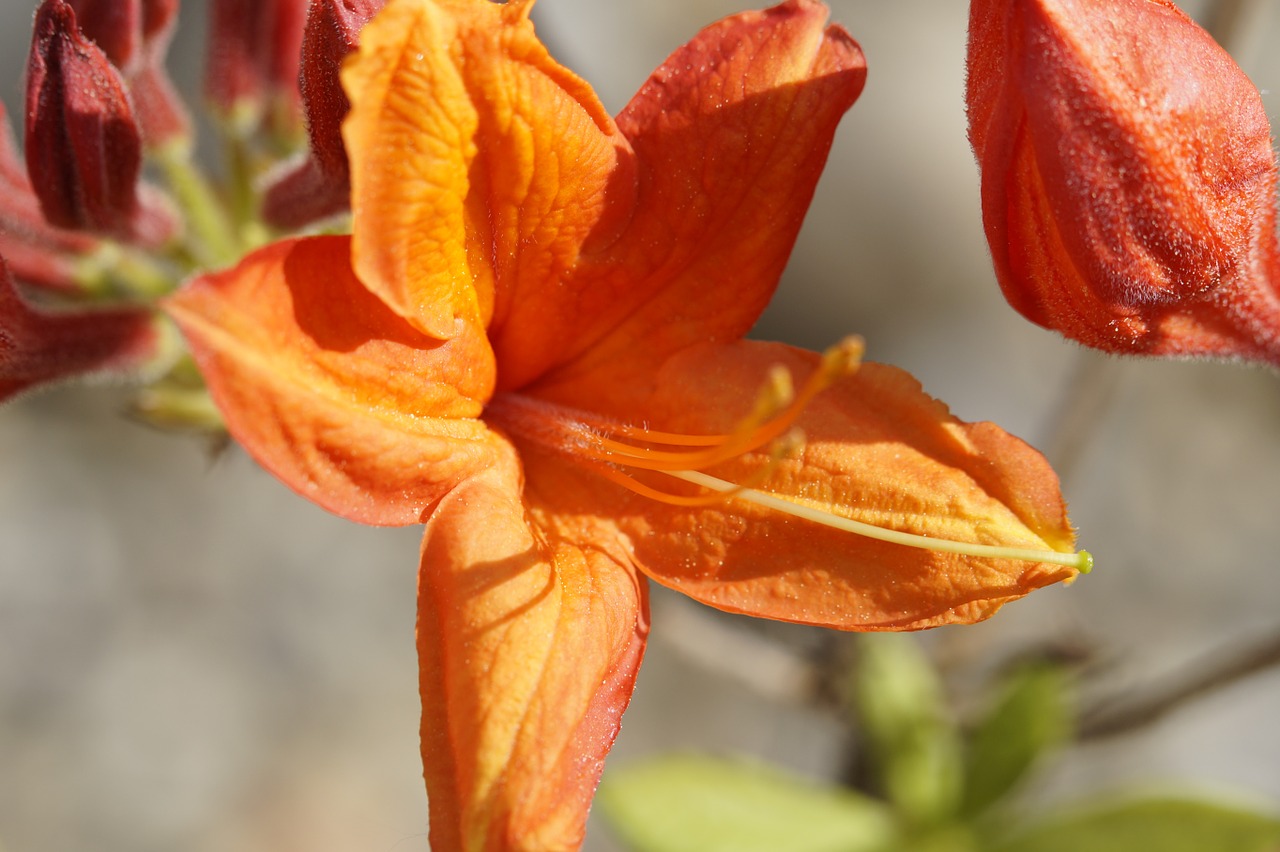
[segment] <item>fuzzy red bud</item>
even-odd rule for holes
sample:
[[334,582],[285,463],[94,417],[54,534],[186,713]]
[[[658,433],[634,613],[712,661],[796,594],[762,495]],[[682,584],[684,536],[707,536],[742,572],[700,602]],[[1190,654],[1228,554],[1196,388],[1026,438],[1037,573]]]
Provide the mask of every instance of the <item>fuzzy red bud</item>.
[[1212,38],[1168,0],[974,0],[971,7],[967,97],[971,138],[981,171],[984,224],[1001,287],[1011,304],[1032,321],[1105,351],[1177,356],[1212,355],[1280,363],[1280,255],[1275,232],[1276,167],[1268,122],[1257,89]]
[[306,0],[212,0],[205,83],[205,95],[216,110],[237,121],[253,123],[263,117],[268,106],[286,104],[286,111],[300,116],[300,100],[297,88],[299,61],[307,5]]
[[81,36],[72,7],[62,0],[46,0],[38,9],[28,69],[25,149],[28,173],[47,220],[60,227],[126,233],[138,208],[137,186],[141,165],[141,140],[123,81],[102,50]]
[[142,368],[159,353],[160,341],[155,318],[149,311],[139,308],[106,309],[88,312],[48,312],[37,310],[25,301],[17,291],[4,260],[0,257],[0,401],[32,388],[89,374],[130,372]]
[[74,11],[78,25],[84,36],[95,43],[118,69],[126,70],[140,52],[142,39],[142,19],[141,0],[66,0]]
[[385,0],[315,0],[310,8],[304,33],[299,81],[310,146],[308,159],[276,180],[266,191],[263,216],[278,227],[295,228],[345,209],[349,202],[349,174],[346,150],[341,134],[341,124],[351,107],[339,75],[343,61],[358,45],[360,31],[384,4]]

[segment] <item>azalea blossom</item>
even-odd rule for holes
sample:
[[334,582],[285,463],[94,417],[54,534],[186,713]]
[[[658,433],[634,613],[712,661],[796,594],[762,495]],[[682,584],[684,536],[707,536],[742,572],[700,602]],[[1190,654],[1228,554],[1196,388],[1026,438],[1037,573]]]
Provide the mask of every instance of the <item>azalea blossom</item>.
[[370,524],[425,524],[417,592],[423,760],[431,810],[431,842],[436,849],[570,849],[580,844],[590,800],[632,689],[649,628],[646,583],[656,580],[719,609],[849,630],[906,630],[985,619],[1010,600],[1088,569],[1089,555],[1077,552],[1056,478],[1040,454],[990,423],[962,424],[902,370],[861,362],[856,338],[821,354],[743,339],[771,296],[815,187],[839,119],[862,90],[866,67],[859,47],[816,0],[795,0],[707,27],[660,66],[615,120],[587,84],[552,59],[532,30],[529,0],[391,0],[364,30],[342,77],[352,110],[343,127],[351,183],[352,235],[291,238],[253,252],[232,268],[199,276],[168,300],[234,438],[296,492],[345,517]]
[[971,5],[967,96],[971,140],[981,169],[983,219],[999,282],[1009,303],[1030,320],[1109,353],[1232,357],[1280,365],[1280,244],[1276,232],[1277,167],[1270,128],[1260,93],[1225,50],[1170,0],[975,0]]

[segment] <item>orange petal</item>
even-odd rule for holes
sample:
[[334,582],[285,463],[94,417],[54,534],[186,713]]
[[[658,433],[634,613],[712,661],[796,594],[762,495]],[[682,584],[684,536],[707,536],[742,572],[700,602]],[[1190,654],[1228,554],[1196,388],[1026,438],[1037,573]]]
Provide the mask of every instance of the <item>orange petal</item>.
[[415,330],[369,293],[349,270],[350,240],[341,236],[279,242],[252,254],[232,269],[198,277],[167,301],[166,308],[184,330],[202,372],[233,436],[263,465],[300,494],[343,517],[374,524],[416,524],[437,499],[489,461],[500,441],[477,418],[493,386],[493,358],[479,330],[463,328],[443,344]]
[[465,482],[440,502],[427,524],[420,572],[418,642],[423,702],[422,746],[429,801],[432,849],[578,849],[592,795],[631,692],[648,630],[644,582],[636,574],[614,528],[597,520],[569,528],[536,514],[531,522],[520,499],[520,475],[513,457]]
[[[522,450],[529,479],[547,509],[566,517],[608,514],[630,536],[638,562],[650,577],[720,609],[846,629],[912,629],[985,619],[1005,603],[1044,585],[1075,578],[1075,568],[1028,561],[980,559],[884,543],[732,499],[703,508],[681,508],[634,495],[531,448]],[[847,518],[933,538],[1070,553],[1074,540],[1055,475],[1038,452],[989,423],[963,424],[922,391],[913,377],[892,367],[865,363],[858,372],[818,395],[798,421],[807,438],[800,457],[782,461],[759,488]],[[814,369],[818,356],[778,344],[742,342],[691,348],[670,360],[656,379],[659,390],[620,416],[653,429],[695,434],[725,433],[750,411],[769,367],[782,364],[800,381]],[[715,477],[742,484],[769,462],[761,451],[710,469]],[[698,491],[660,473],[645,480],[672,493],[693,494]]]
[[391,0],[362,33],[358,57],[344,72],[343,81],[353,106],[343,129],[352,171],[355,265],[362,279],[399,314],[438,339],[452,333],[454,316],[482,317],[500,326],[514,300],[536,305],[540,291],[556,288],[591,233],[618,227],[603,220],[607,192],[613,217],[628,216],[629,172],[617,164],[626,157],[625,142],[587,84],[550,59],[528,20],[531,2],[494,3],[489,0]]
[[[840,26],[826,26],[827,8],[811,0],[792,0],[770,9],[739,14],[708,27],[661,65],[617,119],[632,145],[641,171],[635,218],[618,242],[607,251],[584,262],[577,274],[593,284],[573,306],[580,328],[573,340],[580,350],[592,347],[560,375],[599,371],[601,392],[642,380],[674,352],[695,342],[740,338],[753,325],[773,293],[822,171],[837,123],[861,92],[867,71],[861,49]],[[512,353],[497,345],[502,387],[514,387]]]

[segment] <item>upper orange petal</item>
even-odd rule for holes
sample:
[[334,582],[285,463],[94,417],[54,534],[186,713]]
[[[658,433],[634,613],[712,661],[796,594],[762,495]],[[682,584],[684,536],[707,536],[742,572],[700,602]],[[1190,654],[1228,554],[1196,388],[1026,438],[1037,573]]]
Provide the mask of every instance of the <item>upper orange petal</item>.
[[592,233],[613,230],[628,215],[631,184],[626,144],[589,86],[550,59],[528,19],[531,1],[496,3],[487,0],[391,0],[362,33],[359,54],[342,75],[353,108],[343,128],[351,163],[355,267],[361,279],[396,311],[425,332],[441,339],[451,333],[455,316],[475,317],[494,324],[499,347],[511,304],[540,305],[543,292],[557,288]]
[[[667,357],[690,343],[739,338],[753,325],[773,293],[821,174],[839,120],[862,91],[867,68],[860,48],[840,26],[826,26],[827,8],[814,0],[790,0],[770,9],[739,14],[708,27],[661,65],[618,117],[618,125],[633,145],[640,173],[636,211],[625,233],[608,251],[586,257],[575,274],[592,285],[572,307],[579,322],[572,344],[581,355],[546,379],[550,385],[588,374],[600,394],[627,393],[646,382]],[[507,350],[497,347],[502,388],[518,386]]]
[[434,339],[411,327],[362,286],[349,269],[350,241],[345,236],[283,241],[253,253],[232,269],[200,276],[167,300],[165,308],[178,321],[232,435],[263,465],[301,495],[347,518],[373,524],[415,524],[437,499],[490,460],[500,440],[477,419],[493,385],[493,358],[480,330],[463,322],[447,342]]
[[[639,496],[521,442],[531,493],[539,504],[565,518],[611,516],[629,536],[637,561],[648,576],[715,607],[754,615],[848,629],[910,629],[981,620],[1007,602],[1044,585],[1075,578],[1075,568],[1037,562],[954,555],[881,542],[733,499],[698,508],[673,506]],[[781,462],[757,488],[836,515],[895,530],[952,541],[1070,553],[1074,539],[1055,474],[1038,452],[989,423],[964,424],[953,417],[906,373],[886,365],[868,364],[813,399],[797,423],[807,436],[801,455]],[[656,376],[656,392],[636,402],[628,420],[654,429],[691,434],[724,434],[750,411],[769,368],[783,364],[799,381],[815,369],[817,355],[781,345],[741,341],[734,344],[693,347],[672,358]],[[742,484],[771,463],[763,449],[707,470],[717,478]],[[671,493],[692,494],[696,489],[660,473],[645,480]]]
[[647,633],[647,606],[643,580],[636,575],[615,531],[606,524],[566,529],[551,518],[529,519],[521,502],[520,472],[512,455],[465,482],[441,501],[427,523],[419,582],[418,646],[423,707],[422,746],[430,809],[431,846],[440,850],[578,849],[590,801],[631,693]]

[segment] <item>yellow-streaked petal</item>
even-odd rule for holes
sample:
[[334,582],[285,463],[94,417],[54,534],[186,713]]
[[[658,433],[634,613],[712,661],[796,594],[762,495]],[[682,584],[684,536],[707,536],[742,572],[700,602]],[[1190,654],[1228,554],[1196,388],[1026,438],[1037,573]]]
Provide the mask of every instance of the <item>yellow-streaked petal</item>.
[[391,0],[362,33],[358,58],[344,70],[343,81],[353,107],[343,129],[351,164],[355,265],[361,279],[397,312],[427,333],[442,339],[452,333],[454,317],[463,316],[501,325],[513,302],[537,302],[542,292],[556,289],[590,235],[618,227],[604,215],[626,219],[632,180],[625,143],[589,86],[549,58],[528,20],[529,2],[494,3],[489,0]]
[[357,281],[349,267],[350,241],[343,236],[280,242],[253,253],[232,269],[200,276],[167,300],[165,308],[178,321],[232,435],[264,466],[301,495],[344,517],[371,524],[419,523],[423,512],[457,483],[489,463],[501,441],[478,418],[493,386],[493,358],[480,329],[460,323],[457,333],[443,342],[425,335],[393,313]]
[[[700,507],[679,507],[638,496],[521,443],[531,490],[548,510],[570,518],[609,514],[630,537],[637,561],[648,576],[715,607],[754,615],[855,630],[913,629],[985,619],[1007,602],[1047,584],[1074,579],[1076,568],[1033,561],[977,558],[881,542],[734,499]],[[835,515],[931,538],[1069,554],[1074,540],[1056,477],[1039,452],[990,423],[965,424],[955,419],[907,373],[884,365],[868,364],[814,398],[796,424],[806,435],[800,456],[780,461],[757,488]],[[771,366],[783,365],[800,380],[815,368],[819,356],[779,344],[744,342],[693,347],[672,358],[656,377],[657,390],[622,417],[653,429],[690,434],[724,434],[748,414]],[[743,484],[772,462],[763,448],[707,471],[719,479]],[[701,491],[663,473],[642,472],[645,482],[685,496]]]
[[444,850],[578,849],[590,801],[632,689],[647,633],[647,606],[643,580],[635,572],[615,528],[600,520],[569,526],[554,518],[528,515],[520,497],[520,475],[513,457],[471,478],[441,500],[427,524],[419,583],[418,643],[423,704],[422,746],[430,809],[432,848]]

